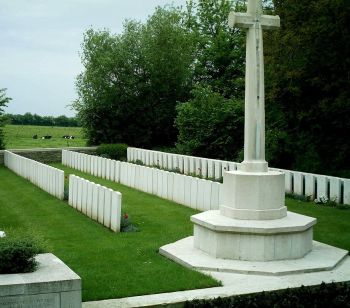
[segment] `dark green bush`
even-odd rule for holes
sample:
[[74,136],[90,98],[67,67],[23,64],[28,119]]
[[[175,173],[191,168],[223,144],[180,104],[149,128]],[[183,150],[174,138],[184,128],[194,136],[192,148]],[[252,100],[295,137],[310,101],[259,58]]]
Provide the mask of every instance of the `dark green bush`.
[[218,298],[211,300],[197,300],[185,303],[185,307],[215,307],[236,308],[257,307],[266,308],[270,307],[279,308],[285,308],[289,307],[293,308],[316,307],[341,307],[343,308],[350,307],[350,283],[335,283],[327,284],[323,283],[319,286],[307,287],[303,286],[299,288],[268,292],[264,292],[247,295],[242,295],[225,298]]
[[184,103],[179,103],[176,108],[177,112],[175,124],[179,131],[178,137],[178,141],[176,145],[178,151],[182,154],[236,161],[243,147],[244,125],[243,100],[233,99],[228,99],[213,90],[209,87],[198,86],[192,90],[192,98],[188,101]]
[[33,239],[29,237],[24,238],[10,237],[0,238],[0,274],[24,273],[33,271],[36,269],[37,263],[34,258],[37,254],[42,252],[42,249],[38,241]]
[[127,157],[127,151],[128,145],[124,144],[101,144],[97,149],[97,154],[100,156],[116,160],[122,161],[126,161]]

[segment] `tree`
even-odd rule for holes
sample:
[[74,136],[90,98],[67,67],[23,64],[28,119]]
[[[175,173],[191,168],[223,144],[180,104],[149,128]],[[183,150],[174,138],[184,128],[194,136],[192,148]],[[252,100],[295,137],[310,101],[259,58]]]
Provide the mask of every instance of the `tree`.
[[313,0],[305,1],[283,0],[275,0],[275,13],[281,17],[281,27],[279,31],[273,31],[265,34],[266,72],[267,123],[268,127],[267,135],[270,160],[273,165],[281,167],[312,172],[332,174],[346,176],[350,176],[350,163],[349,159],[350,145],[348,141],[350,133],[350,80],[349,76],[350,66],[350,30],[347,23],[350,18],[350,3],[346,0]]
[[237,160],[243,147],[243,121],[244,117],[242,100],[232,99],[226,99],[220,94],[212,90],[209,86],[205,87],[198,86],[192,92],[192,97],[188,102],[177,105],[177,112],[176,125],[179,131],[177,146],[181,153],[214,158]]
[[6,96],[6,89],[4,88],[2,89],[0,89],[0,149],[4,149],[5,148],[4,137],[2,128],[4,125],[4,115],[3,117],[4,111],[4,107],[8,106],[7,105],[12,99]]
[[187,7],[187,27],[196,34],[197,46],[194,79],[197,83],[211,86],[212,89],[227,98],[233,97],[238,98],[242,98],[244,94],[245,48],[245,34],[239,28],[230,29],[228,25],[228,16],[231,10],[240,11],[245,9],[244,1],[214,0],[199,0],[196,5],[193,1],[189,1]]
[[124,31],[121,35],[113,35],[107,31],[95,31],[91,29],[86,32],[82,46],[82,60],[85,70],[77,79],[78,100],[73,104],[91,145],[92,144],[123,142],[137,146],[172,145],[176,138],[176,131],[173,125],[176,103],[188,97],[192,79],[192,67],[194,52],[192,35],[185,27],[179,10],[172,8],[167,9],[157,8],[155,12],[144,25],[133,21],[125,22]]

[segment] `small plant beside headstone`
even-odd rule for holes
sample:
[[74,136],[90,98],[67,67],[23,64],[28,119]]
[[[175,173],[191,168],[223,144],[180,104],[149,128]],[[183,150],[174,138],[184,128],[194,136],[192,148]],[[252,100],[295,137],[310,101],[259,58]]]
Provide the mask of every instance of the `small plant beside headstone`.
[[318,198],[317,198],[314,200],[315,204],[320,205],[333,207],[337,207],[337,202],[336,198],[330,199],[326,198],[328,197],[322,196]]
[[136,232],[140,230],[136,227],[136,226],[131,223],[131,220],[128,214],[126,213],[121,216],[121,232]]

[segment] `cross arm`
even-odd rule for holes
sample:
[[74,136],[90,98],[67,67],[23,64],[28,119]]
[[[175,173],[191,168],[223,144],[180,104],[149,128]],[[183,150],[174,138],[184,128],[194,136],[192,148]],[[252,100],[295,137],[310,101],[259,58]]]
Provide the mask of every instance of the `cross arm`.
[[268,29],[266,30],[272,29],[276,29],[280,27],[280,17],[278,16],[265,15],[261,15],[260,18],[261,25],[263,29]]
[[234,27],[245,28],[249,28],[254,25],[254,20],[252,16],[250,14],[244,13],[236,13],[238,12],[231,11],[229,15],[229,19],[228,21],[229,27],[234,28]]
[[252,26],[257,23],[260,23],[262,28],[265,29],[275,29],[279,27],[280,27],[280,20],[279,16],[261,15],[256,17],[251,15],[247,13],[239,13],[231,11],[229,15],[229,27],[234,28],[232,27],[247,28],[253,27]]

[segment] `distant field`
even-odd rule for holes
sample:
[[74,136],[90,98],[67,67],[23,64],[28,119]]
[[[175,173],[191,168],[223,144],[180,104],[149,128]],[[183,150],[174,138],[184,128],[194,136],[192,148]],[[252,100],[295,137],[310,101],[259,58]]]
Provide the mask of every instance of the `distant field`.
[[[4,128],[5,141],[7,150],[8,149],[42,148],[73,147],[86,146],[86,141],[82,135],[82,129],[78,127],[53,127],[41,126],[19,125],[6,125]],[[61,137],[65,135],[71,135],[76,138],[73,140],[66,140]],[[44,140],[40,138],[46,135],[52,136],[52,139],[48,139]],[[33,139],[33,135],[38,135],[38,139]]]

